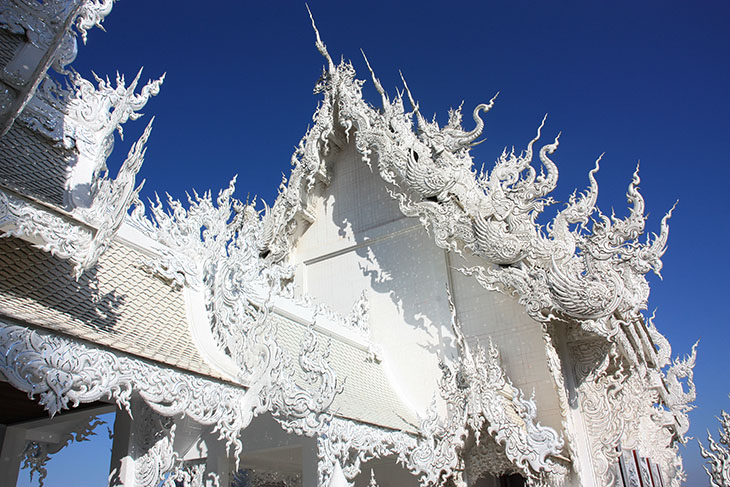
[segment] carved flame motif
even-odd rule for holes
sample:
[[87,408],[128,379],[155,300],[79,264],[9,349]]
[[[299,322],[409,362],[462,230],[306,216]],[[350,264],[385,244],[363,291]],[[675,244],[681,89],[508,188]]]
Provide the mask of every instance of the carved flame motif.
[[414,110],[406,113],[402,94],[390,101],[366,59],[375,86],[381,97],[383,107],[377,111],[362,100],[362,81],[356,80],[353,67],[345,62],[335,66],[318,35],[317,46],[327,60],[328,68],[318,89],[324,93],[324,102],[315,115],[315,126],[300,144],[301,150],[289,187],[280,196],[293,192],[296,181],[311,179],[323,162],[312,163],[327,150],[328,140],[335,138],[335,126],[342,127],[348,139],[354,135],[356,147],[367,164],[377,161],[379,173],[388,184],[391,196],[397,200],[404,215],[417,217],[432,232],[439,247],[459,252],[468,251],[485,258],[485,265],[463,270],[488,288],[517,293],[535,319],[548,322],[556,317],[580,322],[587,329],[609,338],[617,332],[616,312],[637,319],[648,298],[648,286],[644,275],[650,270],[659,273],[668,235],[668,213],[662,221],[661,234],[643,243],[637,241],[645,229],[644,202],[638,188],[639,178],[636,172],[626,194],[632,207],[628,218],[607,217],[595,208],[598,190],[596,179],[598,165],[589,173],[590,187],[583,195],[571,197],[566,207],[543,230],[536,222],[537,216],[553,201],[549,196],[557,184],[558,170],[551,157],[559,145],[558,138],[536,150],[542,171],[533,167],[534,146],[540,138],[545,119],[523,153],[503,152],[490,172],[475,174],[469,150],[481,134],[484,124],[480,114],[488,112],[495,99],[474,109],[475,129],[468,131],[461,128],[461,108],[451,111],[449,123],[443,128],[424,119],[404,80],[405,91]]
[[699,445],[701,454],[707,461],[708,465],[704,467],[709,476],[712,487],[721,487],[730,485],[730,414],[722,410],[719,420],[721,428],[719,432],[719,440],[716,441],[708,431],[708,450],[700,443]]
[[[456,319],[454,303],[449,296],[452,318],[452,327],[460,353],[460,357],[454,369],[444,365],[444,377],[441,383],[442,395],[449,403],[450,415],[464,417],[478,445],[483,429],[489,434],[499,446],[503,447],[505,456],[527,478],[534,482],[550,481],[551,485],[563,477],[567,471],[566,467],[556,460],[562,453],[564,442],[554,429],[541,425],[536,421],[537,410],[534,398],[526,399],[522,391],[513,385],[502,368],[499,351],[491,342],[486,349],[480,346],[473,353],[467,342]],[[513,410],[521,420],[516,422],[511,414]]]
[[289,295],[288,286],[292,277],[292,269],[285,264],[262,257],[261,249],[266,247],[260,240],[270,235],[266,231],[268,207],[262,220],[254,202],[245,204],[232,197],[236,178],[219,194],[215,205],[210,192],[188,198],[188,209],[180,202],[168,197],[169,213],[159,200],[151,208],[152,221],[144,216],[144,207],[139,200],[131,218],[136,227],[164,246],[158,256],[145,264],[148,270],[175,283],[204,291],[211,330],[221,350],[233,359],[239,369],[239,379],[250,387],[245,400],[254,415],[270,410],[286,430],[309,434],[329,417],[325,412],[341,388],[327,359],[329,344],[322,353],[317,349],[317,337],[311,329],[301,349],[299,365],[312,388],[303,388],[295,382],[293,366],[276,341],[276,320],[269,319],[271,295]]
[[[344,140],[353,141],[363,160],[379,174],[404,215],[418,218],[440,247],[457,253],[470,252],[483,258],[484,264],[460,270],[474,277],[484,288],[515,295],[531,317],[542,323],[575,324],[610,345],[603,352],[624,356],[637,392],[632,397],[643,408],[659,408],[646,413],[653,418],[643,431],[662,436],[656,440],[664,446],[683,437],[688,403],[692,400],[691,361],[675,371],[690,385],[690,393],[671,385],[673,372],[664,369],[669,363],[668,341],[640,314],[647,306],[649,287],[645,275],[649,270],[659,274],[668,236],[669,211],[661,222],[661,233],[640,242],[645,227],[644,202],[638,189],[639,175],[635,172],[626,194],[631,207],[627,218],[607,217],[595,207],[598,193],[597,174],[600,158],[590,172],[588,190],[573,196],[544,229],[536,219],[553,201],[549,196],[557,184],[558,170],[551,157],[558,148],[559,138],[536,149],[545,120],[523,153],[503,152],[490,172],[475,173],[469,151],[483,131],[482,113],[490,109],[495,99],[474,109],[475,129],[466,131],[461,125],[461,109],[451,110],[449,122],[444,128],[424,119],[404,80],[404,87],[413,111],[405,111],[403,93],[390,100],[365,57],[383,106],[377,109],[367,104],[362,97],[363,81],[357,80],[351,63],[335,65],[315,27],[316,44],[327,63],[316,89],[324,98],[314,117],[315,124],[303,138],[293,158],[294,169],[288,184],[282,184],[271,218],[276,220],[275,240],[277,248],[292,248],[295,234],[291,227],[307,221],[309,192],[316,178],[327,177],[326,157],[332,145],[340,146]],[[428,469],[429,481],[438,482],[439,472],[452,472],[456,465],[448,460],[449,448],[442,449],[445,431],[436,418],[421,426],[421,432],[432,444],[421,442],[410,458],[422,457],[445,467]],[[605,448],[608,463],[622,436],[608,433]],[[665,464],[674,466],[677,452],[668,447]],[[533,167],[535,151],[542,169]],[[612,407],[624,407],[615,402],[605,403]]]

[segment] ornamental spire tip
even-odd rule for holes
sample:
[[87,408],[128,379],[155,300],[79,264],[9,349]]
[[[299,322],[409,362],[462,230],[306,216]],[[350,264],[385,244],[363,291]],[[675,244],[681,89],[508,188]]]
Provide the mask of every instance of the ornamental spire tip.
[[308,5],[305,2],[305,6],[308,12],[316,38],[316,42],[315,44],[320,53],[325,57],[328,63],[328,69],[331,74],[335,72],[335,67],[331,57],[329,54],[325,45],[322,41],[314,19],[311,11]]

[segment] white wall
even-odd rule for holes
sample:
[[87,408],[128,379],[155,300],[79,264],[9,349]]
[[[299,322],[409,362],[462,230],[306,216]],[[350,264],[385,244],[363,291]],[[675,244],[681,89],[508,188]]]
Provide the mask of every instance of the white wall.
[[459,256],[449,255],[435,245],[418,220],[404,217],[395,201],[386,192],[385,183],[362,162],[353,145],[349,143],[342,151],[332,154],[330,186],[319,185],[314,202],[315,221],[299,239],[294,257],[300,290],[346,315],[363,290],[368,290],[371,307],[370,322],[373,340],[384,347],[386,363],[395,376],[396,386],[417,411],[424,412],[437,390],[437,380],[440,376],[439,359],[454,353],[446,291],[447,282],[451,280],[459,318],[467,336],[478,337],[485,342],[491,337],[502,353],[508,374],[517,386],[530,394],[534,387],[537,395],[539,418],[543,423],[560,429],[560,417],[557,396],[547,369],[540,325],[529,318],[514,298],[482,289],[476,281],[450,269],[465,264]]

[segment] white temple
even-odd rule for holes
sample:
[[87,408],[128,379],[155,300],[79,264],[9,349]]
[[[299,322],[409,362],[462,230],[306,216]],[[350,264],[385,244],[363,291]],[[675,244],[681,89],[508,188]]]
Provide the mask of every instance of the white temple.
[[372,69],[367,76],[383,98],[376,108],[362,100],[362,81],[348,62],[334,63],[315,26],[316,44],[327,65],[316,87],[322,102],[292,158],[293,169],[272,206],[235,200],[234,183],[219,193],[143,206],[137,180],[152,120],[114,178],[105,167],[115,136],[161,88],[163,81],[88,80],[64,68],[75,59],[77,40],[112,11],[112,0],[0,0],[0,398],[0,485],[15,486],[21,464],[42,478],[50,458],[62,448],[89,435],[98,424],[97,415],[115,410],[109,486],[429,486],[679,486],[684,476],[678,448],[688,429],[687,413],[695,396],[691,373],[696,355],[672,360],[669,342],[644,315],[649,294],[646,273],[660,273],[671,211],[661,220],[661,234],[642,237],[646,218],[637,169],[628,188],[629,217],[607,217],[596,208],[598,162],[588,174],[587,189],[575,196],[543,228],[535,221],[548,204],[559,174],[551,158],[559,140],[540,143],[540,127],[521,153],[504,152],[488,172],[476,173],[469,150],[482,135],[483,118],[495,101],[477,106],[463,126],[461,110],[452,110],[447,126],[424,120],[404,81],[405,97],[386,94]]

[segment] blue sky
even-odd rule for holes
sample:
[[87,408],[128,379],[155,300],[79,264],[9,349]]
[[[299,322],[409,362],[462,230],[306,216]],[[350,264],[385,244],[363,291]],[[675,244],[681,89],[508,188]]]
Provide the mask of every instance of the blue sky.
[[[723,1],[692,2],[410,2],[309,2],[320,31],[333,57],[351,59],[361,78],[368,78],[359,49],[363,48],[387,91],[392,94],[400,84],[398,70],[402,71],[424,114],[446,121],[448,108],[464,102],[466,112],[500,92],[496,105],[486,118],[486,142],[474,150],[475,164],[490,166],[505,146],[525,147],[546,112],[545,142],[563,131],[555,158],[561,172],[556,198],[564,202],[574,188],[583,189],[595,159],[605,152],[598,178],[600,208],[626,215],[625,191],[637,162],[641,160],[641,190],[647,201],[649,231],[658,231],[660,218],[678,198],[679,205],[670,222],[669,248],[664,258],[663,281],[651,277],[650,309],[657,308],[657,327],[670,338],[675,354],[684,355],[700,339],[695,379],[699,393],[689,435],[705,439],[705,429],[717,430],[716,413],[730,407],[728,299],[730,223],[729,158],[730,118],[730,3]],[[83,75],[113,75],[118,70],[130,78],[144,65],[144,79],[168,73],[161,92],[143,111],[157,117],[141,175],[147,180],[143,196],[167,192],[180,199],[188,189],[217,191],[238,173],[238,198],[255,194],[272,201],[283,172],[289,174],[291,153],[308,126],[319,99],[311,91],[323,67],[303,2],[214,3],[120,0],[104,24],[108,32],[93,30],[73,66]],[[707,485],[695,441],[683,453],[691,485]],[[113,172],[146,122],[129,122],[110,162]],[[368,80],[365,97],[377,104],[377,95]]]

